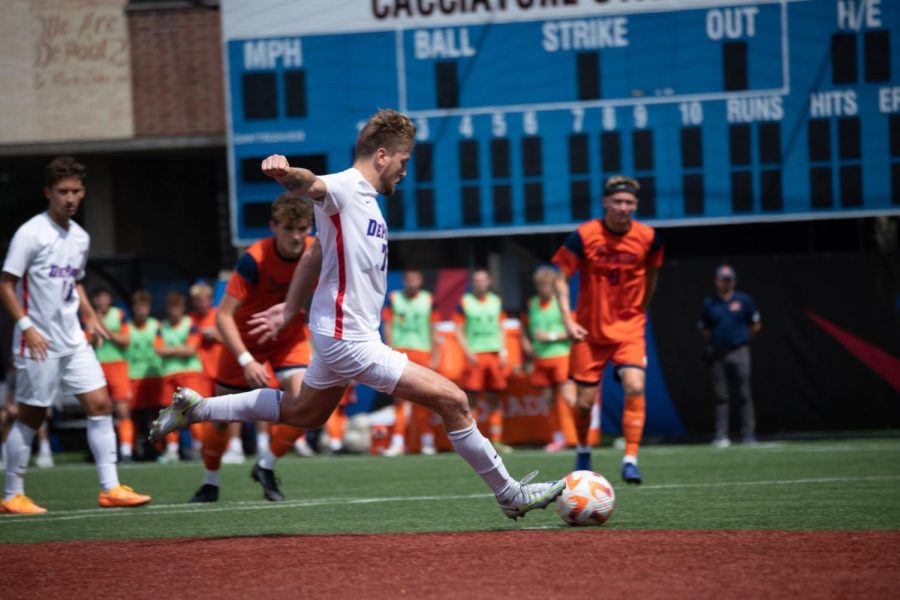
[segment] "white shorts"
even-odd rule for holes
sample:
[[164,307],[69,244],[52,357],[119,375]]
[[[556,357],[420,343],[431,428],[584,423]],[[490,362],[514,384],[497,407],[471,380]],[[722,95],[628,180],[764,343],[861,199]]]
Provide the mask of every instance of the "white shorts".
[[392,393],[409,361],[406,354],[397,351],[384,344],[380,340],[360,341],[339,340],[312,332],[313,356],[303,380],[306,385],[316,389],[325,389],[348,384],[353,380],[388,394]]
[[75,395],[89,392],[106,386],[106,381],[99,363],[92,349],[86,344],[73,354],[41,361],[25,357],[15,356],[14,363],[16,374],[15,397],[17,402],[35,407],[48,407],[60,404],[64,395]]

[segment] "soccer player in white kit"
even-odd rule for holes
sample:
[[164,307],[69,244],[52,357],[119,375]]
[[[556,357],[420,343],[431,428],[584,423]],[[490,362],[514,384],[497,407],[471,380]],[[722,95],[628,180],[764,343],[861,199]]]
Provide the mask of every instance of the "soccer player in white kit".
[[269,389],[204,399],[192,390],[181,388],[151,429],[151,440],[188,423],[200,421],[273,421],[305,428],[321,427],[338,404],[346,386],[352,380],[420,404],[441,416],[454,448],[492,489],[504,514],[515,519],[536,508],[545,508],[564,489],[564,481],[528,484],[535,472],[518,481],[511,477],[491,443],[477,430],[464,392],[442,375],[409,361],[406,356],[383,344],[378,331],[386,290],[388,231],[377,202],[378,193],[390,196],[404,176],[414,141],[415,127],[407,116],[387,108],[373,115],[357,136],[353,168],[319,178],[309,170],[290,166],[285,156],[274,155],[263,160],[262,171],[290,190],[313,199],[321,252],[306,253],[295,271],[285,304],[265,312],[260,319],[265,335],[273,335],[297,314],[318,267],[310,262],[321,257],[321,271],[311,307],[309,325],[315,352],[297,396]]
[[45,169],[45,194],[49,208],[23,224],[14,234],[0,275],[0,300],[16,324],[13,340],[14,367],[16,371],[18,415],[5,441],[5,487],[0,513],[37,514],[47,512],[24,494],[24,477],[35,433],[45,420],[48,408],[65,393],[75,394],[87,414],[87,438],[97,467],[101,488],[98,501],[101,507],[139,506],[150,501],[150,496],[139,494],[119,483],[116,465],[116,438],[111,415],[112,407],[102,370],[79,322],[79,310],[84,318],[87,331],[107,339],[109,335],[97,317],[79,280],[84,276],[90,240],[87,232],[72,220],[85,193],[86,168],[69,156],[54,159]]

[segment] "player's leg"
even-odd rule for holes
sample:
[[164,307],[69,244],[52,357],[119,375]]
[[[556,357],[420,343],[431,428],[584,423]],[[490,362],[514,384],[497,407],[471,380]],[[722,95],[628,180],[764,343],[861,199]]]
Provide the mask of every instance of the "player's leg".
[[134,424],[131,413],[131,387],[128,375],[128,366],[126,361],[116,361],[101,364],[111,399],[113,403],[113,411],[116,423],[115,427],[118,435],[120,461],[130,461],[133,455],[134,435]]
[[[278,486],[274,471],[276,461],[293,447],[295,441],[304,433],[304,429],[281,423],[272,425],[270,439],[267,445],[258,447],[259,457],[251,471],[251,478],[262,486],[264,499],[271,501],[281,501],[285,499]],[[275,375],[288,396],[299,396],[306,367],[274,366]]]
[[[116,466],[117,458],[116,437],[112,417],[112,404],[109,398],[107,388],[103,386],[86,392],[75,393],[76,397],[82,405],[86,414],[88,444],[93,456],[97,470],[101,491],[98,497],[98,502],[101,507],[132,507],[146,504],[151,500],[150,496],[137,493],[131,488],[120,483]],[[86,361],[74,361],[76,369],[79,363],[83,365]]]
[[47,416],[44,422],[38,430],[37,435],[39,442],[39,448],[38,453],[35,459],[35,466],[42,468],[52,468],[54,464],[49,438],[49,421],[52,416],[52,409],[47,408]]
[[605,366],[612,354],[613,348],[608,346],[601,346],[585,341],[573,343],[570,353],[569,366],[570,377],[576,385],[573,419],[577,437],[575,470],[591,470],[591,446],[589,442],[589,435],[594,405],[600,401],[600,386]]
[[729,432],[729,382],[724,358],[715,358],[710,365],[710,374],[715,402],[715,435],[712,444],[718,448],[725,448],[730,445]]
[[487,353],[478,357],[484,361],[485,371],[485,396],[489,412],[489,423],[490,439],[497,450],[504,453],[512,452],[512,447],[503,442],[503,421],[504,417],[500,395],[507,387],[507,377],[501,368],[499,355],[494,353]]
[[[45,513],[46,509],[37,505],[25,495],[24,480],[31,454],[32,443],[37,431],[46,420],[47,406],[35,406],[18,401],[16,411],[16,418],[11,424],[4,443],[5,477],[4,495],[0,507],[0,513],[21,514],[36,514]],[[19,388],[23,388],[22,382],[23,376],[19,373]]]
[[620,368],[620,376],[622,380],[624,395],[624,405],[622,421],[623,435],[625,439],[625,450],[623,459],[622,474],[623,479],[629,483],[640,484],[642,480],[640,472],[637,468],[637,457],[642,437],[646,416],[644,388],[645,382],[645,372],[643,368],[631,365]]
[[731,353],[734,366],[736,391],[740,403],[741,417],[741,427],[742,441],[747,444],[756,442],[755,432],[756,428],[755,410],[750,386],[751,366],[751,358],[749,346],[744,346]]
[[[201,485],[188,501],[190,503],[199,503],[216,502],[219,496],[220,484],[220,471],[224,456],[228,448],[232,435],[233,423],[218,422],[199,423],[203,427],[202,436],[202,457],[204,465],[204,477]],[[230,390],[217,382],[213,388],[213,393],[217,395],[227,394]],[[198,423],[193,423],[192,427]]]

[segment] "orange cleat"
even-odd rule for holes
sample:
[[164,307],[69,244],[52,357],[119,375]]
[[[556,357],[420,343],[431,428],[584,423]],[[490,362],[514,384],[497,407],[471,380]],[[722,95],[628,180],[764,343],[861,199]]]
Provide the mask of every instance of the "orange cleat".
[[16,494],[12,499],[0,501],[0,514],[44,514],[48,510],[37,505],[29,498],[22,494]]
[[120,485],[107,491],[101,491],[98,500],[100,506],[105,508],[118,507],[134,507],[143,505],[149,503],[152,497],[137,493],[130,487],[125,485]]

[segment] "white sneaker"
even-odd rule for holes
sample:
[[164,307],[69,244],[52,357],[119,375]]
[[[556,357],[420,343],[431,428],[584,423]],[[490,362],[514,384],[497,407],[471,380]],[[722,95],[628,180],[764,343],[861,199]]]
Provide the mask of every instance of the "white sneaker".
[[234,449],[229,447],[223,455],[221,460],[223,464],[243,464],[246,458],[245,453],[241,450]]
[[35,465],[39,468],[50,468],[54,467],[54,462],[52,454],[48,453],[39,453],[35,460]]
[[303,457],[310,458],[315,456],[315,452],[309,445],[304,436],[296,440],[294,446],[295,450],[299,455]]
[[731,443],[730,439],[727,437],[716,437],[711,443],[712,447],[721,449],[730,447]]
[[190,388],[179,387],[173,395],[172,404],[160,411],[158,418],[153,423],[148,437],[150,441],[154,442],[169,433],[185,426],[189,423],[187,414],[206,400],[198,393]]
[[400,456],[404,454],[404,449],[403,445],[392,445],[387,448],[383,451],[382,455],[386,457],[395,457]]
[[157,462],[161,464],[172,464],[177,463],[181,460],[177,451],[167,451],[157,457]]
[[516,520],[532,510],[539,508],[543,509],[559,496],[565,488],[565,479],[552,482],[529,484],[532,479],[537,476],[538,471],[533,471],[519,481],[520,489],[518,493],[511,502],[505,503],[498,501],[500,510],[508,517]]
[[421,449],[421,454],[428,456],[433,456],[437,454],[437,452],[434,446],[423,446]]

